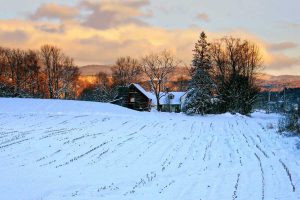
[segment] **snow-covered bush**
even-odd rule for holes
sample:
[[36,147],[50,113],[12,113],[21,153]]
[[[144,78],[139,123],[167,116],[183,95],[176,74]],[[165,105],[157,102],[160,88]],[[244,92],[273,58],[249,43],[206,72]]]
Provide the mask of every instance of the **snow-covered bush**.
[[300,130],[299,115],[295,112],[290,112],[292,113],[287,113],[285,114],[279,119],[278,124],[278,130],[280,133],[285,132],[290,132],[298,134],[300,134]]

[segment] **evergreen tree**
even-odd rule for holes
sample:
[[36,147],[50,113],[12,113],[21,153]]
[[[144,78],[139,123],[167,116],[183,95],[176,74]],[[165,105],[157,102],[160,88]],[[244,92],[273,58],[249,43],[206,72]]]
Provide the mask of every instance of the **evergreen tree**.
[[189,92],[188,92],[184,106],[184,111],[188,114],[203,114],[201,115],[207,114],[212,109],[213,105],[212,99],[213,101],[213,92],[215,85],[211,77],[212,64],[211,62],[210,51],[209,46],[211,45],[207,42],[207,38],[206,33],[202,32],[199,39],[195,45],[194,53],[192,63],[192,79],[190,85]]

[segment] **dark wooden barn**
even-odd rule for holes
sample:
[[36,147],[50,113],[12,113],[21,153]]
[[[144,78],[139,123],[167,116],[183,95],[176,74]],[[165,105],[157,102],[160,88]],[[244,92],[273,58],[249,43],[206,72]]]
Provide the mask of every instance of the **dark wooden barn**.
[[118,105],[132,109],[139,111],[151,111],[151,104],[152,100],[149,94],[138,84],[132,84],[127,87],[120,87],[118,91],[118,95],[117,99],[114,103]]

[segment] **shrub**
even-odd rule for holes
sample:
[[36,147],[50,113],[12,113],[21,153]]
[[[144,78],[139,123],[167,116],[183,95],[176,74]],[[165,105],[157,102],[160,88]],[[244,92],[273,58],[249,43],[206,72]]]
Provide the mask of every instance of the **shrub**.
[[299,119],[299,115],[295,112],[290,112],[292,113],[287,113],[285,114],[279,119],[278,124],[278,130],[280,133],[285,132],[290,132],[298,134],[300,134],[300,128]]

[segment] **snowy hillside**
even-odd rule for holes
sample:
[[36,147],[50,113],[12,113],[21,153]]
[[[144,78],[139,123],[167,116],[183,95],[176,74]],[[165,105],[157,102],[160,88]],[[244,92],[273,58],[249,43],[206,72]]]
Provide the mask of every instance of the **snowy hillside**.
[[252,118],[236,115],[225,114],[216,116],[196,117],[188,117],[181,114],[155,113],[140,113],[109,104],[70,101],[50,100],[16,99],[0,99],[0,199],[11,200],[41,200],[74,199],[94,200],[103,199],[108,200],[133,199],[200,200],[228,200],[232,199],[267,200],[275,199],[286,200],[293,200],[300,199],[300,151],[296,149],[297,138],[289,138],[278,135],[274,127],[277,122],[277,116],[255,113]]

